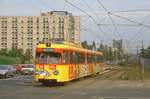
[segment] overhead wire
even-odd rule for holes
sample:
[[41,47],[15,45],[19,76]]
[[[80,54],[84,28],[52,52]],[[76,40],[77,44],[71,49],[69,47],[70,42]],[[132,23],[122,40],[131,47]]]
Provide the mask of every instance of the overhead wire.
[[[83,23],[87,23],[85,22],[88,21],[89,17],[87,17],[84,19],[82,17],[81,21],[83,22],[80,23],[81,26],[85,24]],[[83,20],[82,20],[82,19],[83,19]]]
[[92,20],[96,25],[101,32],[102,32],[105,37],[106,35],[108,39],[109,38],[112,39],[108,36],[107,36],[105,32],[99,27],[96,21],[90,14],[78,7],[67,0],[64,0],[73,7],[77,9],[88,16],[88,18],[89,16],[91,20],[92,18]]
[[[135,38],[142,32],[145,27],[143,25],[142,28],[140,28],[138,32],[132,37],[128,40],[130,41],[131,40],[137,39]],[[150,14],[148,14],[141,23],[144,23],[146,19],[150,16]]]
[[[52,10],[55,10],[49,6],[44,0],[40,0],[40,2]],[[66,2],[64,2],[64,6],[63,8],[64,10],[66,6]],[[85,21],[87,21],[86,19]],[[76,28],[75,27],[75,29],[76,29]]]
[[82,0],[84,4],[88,7],[88,10],[89,8],[94,15],[95,15],[98,20],[100,20],[99,16],[98,15],[89,5],[86,1],[87,0]]
[[83,31],[87,31],[87,29],[90,33],[91,32],[95,34],[94,37],[98,39],[99,39],[99,35],[94,31],[90,28],[86,28],[82,27],[84,28]]
[[129,10],[117,11],[110,11],[113,13],[125,13],[128,12],[126,13],[131,12],[141,12],[146,11],[150,11],[150,9],[138,9],[136,10]]
[[[101,7],[107,12],[108,16],[110,19],[114,27],[114,28],[119,36],[120,36],[116,26],[114,23],[114,22],[111,16],[110,17],[111,12],[107,10],[101,2],[100,0],[97,0]],[[122,36],[121,35],[121,37],[122,37]]]
[[66,8],[66,2],[64,2],[64,5],[62,9],[65,10]]
[[[133,24],[116,24],[116,26],[134,26],[132,27],[136,26],[140,26],[141,25]],[[100,24],[98,25],[105,26],[111,26],[113,24]]]
[[122,19],[132,23],[134,23],[140,26],[143,26],[136,34],[135,36],[129,39],[130,40],[136,39],[137,36],[142,32],[144,28],[150,28],[150,26],[142,23],[145,23],[143,22],[137,22],[128,18],[120,16],[110,12],[109,14],[110,14]]
[[[128,21],[139,25],[139,26],[143,26],[143,28],[139,31],[143,30],[144,27],[150,28],[150,26],[142,23],[144,23],[144,21],[140,23],[127,18],[123,17],[117,15],[112,13],[113,12],[108,11],[101,2],[100,0],[97,0],[98,2],[108,14],[108,15],[113,15],[120,18]],[[127,11],[125,12],[129,12],[131,11]],[[112,22],[112,18],[110,18],[111,20]],[[139,34],[141,32],[136,33]],[[149,8],[148,10],[150,10]],[[112,16],[108,16],[110,17]],[[145,9],[144,10],[145,12]],[[134,9],[134,11],[135,11],[135,10]],[[146,19],[146,18],[145,17],[145,19]]]
[[[142,26],[142,28],[137,32],[138,33],[134,36],[137,37],[145,27],[148,28],[150,28],[150,26],[145,24],[144,25],[144,21],[140,22],[138,22],[134,20],[127,18],[113,13],[127,12],[135,12],[139,11],[137,12],[142,11],[150,11],[150,9],[146,9],[134,10],[118,11],[111,11],[111,12],[106,9],[108,8],[104,8],[106,7],[102,4],[101,6],[102,6],[105,11],[106,11],[110,18],[111,16],[112,15],[119,18],[127,21],[135,24],[136,27],[136,24],[138,26]],[[100,25],[102,26],[102,24],[97,24],[97,23],[93,17],[94,16],[92,16],[88,13],[80,8],[79,7],[75,6],[72,5],[74,7],[79,10],[80,9],[80,11],[87,15],[91,20],[92,18],[92,20],[97,26]],[[42,4],[43,4],[52,10],[55,10],[49,6],[44,0],[40,0]],[[111,17],[110,19],[111,21],[113,26],[115,26],[114,29],[116,26],[117,24],[114,23],[114,21]],[[120,25],[118,24],[120,26],[134,26],[134,25]],[[67,3],[70,1],[66,0],[64,1],[69,1]],[[106,35],[105,36],[107,35],[104,33],[102,33]],[[117,29],[116,27],[115,31]],[[96,0],[99,1],[101,0]],[[68,4],[70,5],[72,4]]]
[[84,24],[89,18],[88,16],[87,18],[83,20],[81,24],[81,29],[82,27],[81,31],[88,31],[86,30],[90,31],[90,32],[95,34],[97,36],[94,36],[98,39],[99,39],[99,35],[96,33],[97,32],[92,29],[91,30],[91,26],[90,28],[84,25]]
[[100,0],[97,0],[98,3],[105,11],[106,12],[108,13],[108,17],[109,17],[116,32],[119,36],[119,37],[123,39],[122,35],[120,34],[115,24],[113,19],[110,15],[109,13],[110,13],[106,7],[105,9],[105,7]]
[[[83,0],[83,3],[87,6],[90,11],[91,9],[91,11],[96,17],[99,21],[100,22],[101,20],[97,13],[92,9],[86,1],[87,0]],[[103,22],[97,24],[100,28],[101,26],[100,24]],[[108,29],[111,33],[112,31],[108,28],[107,26],[107,31]],[[105,25],[105,27],[106,27],[106,26]],[[101,29],[102,29],[103,28],[101,28]]]
[[55,10],[51,7],[49,6],[51,5],[49,5],[43,0],[39,0],[40,2],[51,10]]
[[[138,39],[136,37],[144,30],[142,29],[149,28],[150,28],[150,26],[145,24],[144,25],[144,21],[150,16],[150,14],[147,15],[142,22],[137,22],[128,18],[117,15],[113,13],[109,13],[115,16],[125,20],[136,24],[140,26],[142,26],[142,28],[132,37],[127,40],[131,41],[136,40]],[[143,11],[145,11],[144,9]]]
[[142,23],[137,22],[128,18],[120,16],[110,12],[109,14],[110,14],[117,17],[130,22],[133,23],[137,24],[141,26],[143,26],[149,28],[150,28],[150,26]]

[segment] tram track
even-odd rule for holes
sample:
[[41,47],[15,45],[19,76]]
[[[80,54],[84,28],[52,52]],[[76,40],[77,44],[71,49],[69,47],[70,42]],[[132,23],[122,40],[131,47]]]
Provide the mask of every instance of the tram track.
[[66,92],[56,98],[57,99],[61,99],[66,96],[70,94],[74,93],[74,91],[77,92],[77,91],[81,92],[80,90],[87,88],[91,88],[96,85],[98,84],[96,83],[101,83],[101,85],[99,85],[104,87],[102,88],[106,88],[110,86],[110,82],[111,84],[116,82],[117,78],[121,76],[124,72],[122,69],[118,68],[119,69],[113,69],[109,71],[103,73],[96,76],[83,79],[80,81],[76,81],[71,83],[67,86],[61,88],[61,90],[68,88],[66,89],[71,90],[72,90],[72,91]]
[[116,68],[112,69],[105,73],[103,73],[95,77],[97,79],[104,80],[108,80],[111,79],[109,80],[115,79],[119,79],[122,74],[124,74],[125,71],[121,68]]

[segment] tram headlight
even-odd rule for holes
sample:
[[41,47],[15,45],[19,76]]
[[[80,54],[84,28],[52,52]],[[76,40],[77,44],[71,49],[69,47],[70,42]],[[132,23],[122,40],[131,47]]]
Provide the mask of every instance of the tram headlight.
[[42,69],[45,67],[42,65],[40,65],[39,68]]
[[37,70],[33,72],[35,73],[33,74],[38,75],[39,73],[39,71]]
[[56,70],[52,73],[54,73],[54,75],[58,75],[59,74],[58,70]]

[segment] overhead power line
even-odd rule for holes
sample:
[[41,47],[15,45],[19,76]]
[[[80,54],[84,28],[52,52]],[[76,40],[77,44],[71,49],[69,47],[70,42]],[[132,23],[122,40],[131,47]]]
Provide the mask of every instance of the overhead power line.
[[[116,24],[116,26],[140,26],[142,25],[132,24]],[[99,24],[97,25],[104,26],[112,26],[112,24]]]
[[[142,32],[145,27],[143,25],[142,28],[140,28],[138,32],[132,37],[129,39],[129,41],[135,39],[136,39],[137,36]],[[143,24],[145,21],[150,15],[149,13],[143,20],[141,23]]]
[[[101,27],[102,25],[99,25],[102,24],[102,21],[96,12],[92,9],[92,7],[86,2],[86,0],[82,0],[84,4],[88,7],[89,10],[91,10],[92,13],[96,16],[97,19],[99,20],[99,23],[97,24],[98,26]],[[106,25],[105,27],[107,28],[107,30],[109,30],[111,32],[113,31],[108,27]],[[101,22],[101,23],[100,22]],[[104,24],[104,23],[103,23]]]
[[86,1],[87,0],[82,0],[85,4],[91,11],[96,17],[99,21],[100,20],[99,15],[98,17],[97,13],[95,13],[95,12],[89,5]]
[[54,10],[51,6],[50,8],[50,4],[49,6],[44,0],[39,0],[42,4],[49,8],[49,9]]
[[137,24],[141,26],[143,26],[149,28],[150,28],[150,26],[148,25],[146,25],[142,23],[137,22],[128,18],[117,15],[113,13],[109,12],[108,14],[110,14],[117,17],[130,22],[133,23]]
[[85,14],[90,18],[91,18],[94,23],[95,23],[98,28],[103,34],[105,37],[106,35],[108,39],[109,38],[112,40],[109,36],[107,36],[105,32],[99,27],[96,21],[90,14],[78,7],[67,0],[64,0],[73,7],[77,9]]
[[66,2],[75,8],[79,10],[84,13],[94,21],[94,24],[96,22],[94,18],[89,14],[87,12],[76,6],[67,0],[65,0]]
[[124,13],[128,12],[126,13],[131,12],[145,12],[143,11],[149,12],[150,10],[150,9],[137,9],[133,10],[129,10],[119,11],[110,11],[113,13],[119,13],[126,12]]
[[[121,38],[123,39],[122,34],[121,36],[114,22],[112,17],[108,14],[108,16],[110,19],[116,32],[120,37]],[[97,1],[101,7],[106,11],[104,12],[110,13],[106,7],[105,9],[105,7],[100,0],[97,0]]]

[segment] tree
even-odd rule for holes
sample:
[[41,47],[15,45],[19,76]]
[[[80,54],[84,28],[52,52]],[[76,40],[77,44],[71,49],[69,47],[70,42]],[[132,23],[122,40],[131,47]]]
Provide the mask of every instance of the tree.
[[108,60],[113,60],[113,54],[112,49],[113,48],[109,47],[108,52]]
[[96,51],[96,45],[94,41],[93,42],[92,46],[94,51],[95,49]]
[[0,51],[0,55],[7,56],[8,54],[7,49],[1,49]]
[[104,51],[104,48],[105,50],[102,40],[101,42],[99,50],[102,51]]
[[28,62],[32,61],[30,60],[33,59],[32,52],[31,53],[30,49],[27,49],[25,53],[23,58],[25,63],[26,61]]
[[150,59],[150,46],[148,46],[146,50],[145,48],[140,49],[140,57],[147,59]]
[[87,42],[85,39],[83,43],[82,41],[81,44],[83,48],[87,48],[88,47]]
[[20,57],[23,55],[23,50],[21,49],[12,48],[12,49],[8,51],[8,55],[11,57],[17,57],[15,58]]

